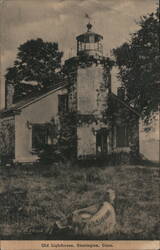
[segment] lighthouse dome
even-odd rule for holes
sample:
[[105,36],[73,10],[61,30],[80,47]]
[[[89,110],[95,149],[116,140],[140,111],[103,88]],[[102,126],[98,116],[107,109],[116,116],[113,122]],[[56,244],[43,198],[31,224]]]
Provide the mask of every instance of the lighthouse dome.
[[103,36],[100,35],[96,33],[91,30],[92,28],[92,26],[89,22],[87,25],[87,32],[84,33],[76,37],[77,43],[77,54],[78,56],[87,54],[89,55],[98,56],[102,56],[103,54],[103,48],[102,44]]

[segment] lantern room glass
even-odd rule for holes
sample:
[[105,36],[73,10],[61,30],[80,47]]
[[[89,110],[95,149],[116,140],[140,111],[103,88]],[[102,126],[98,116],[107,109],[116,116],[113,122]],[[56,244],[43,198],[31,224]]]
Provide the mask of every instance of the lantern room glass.
[[100,55],[104,54],[103,53],[103,47],[101,42],[95,42],[97,43],[93,42],[82,42],[78,41],[77,44],[77,53],[79,54],[91,51],[95,51],[96,54],[96,52]]

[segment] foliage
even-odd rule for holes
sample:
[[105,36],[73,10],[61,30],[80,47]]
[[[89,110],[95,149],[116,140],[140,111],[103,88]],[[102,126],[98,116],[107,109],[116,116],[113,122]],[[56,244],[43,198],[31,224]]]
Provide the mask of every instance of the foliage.
[[5,76],[6,80],[6,84],[13,84],[15,87],[15,99],[17,99],[33,92],[37,93],[36,92],[44,88],[52,87],[60,78],[62,74],[56,72],[61,69],[61,60],[63,53],[59,51],[57,43],[53,42],[45,42],[39,38],[36,40],[30,40],[19,46],[17,55],[17,59],[14,61],[14,65],[6,70],[8,71]]
[[14,120],[10,119],[9,121],[1,121],[0,128],[0,159],[0,163],[5,164],[12,161],[11,159],[14,158],[14,147],[15,133]]
[[69,72],[71,72],[75,71],[77,66],[79,65],[83,68],[84,67],[91,66],[93,63],[98,64],[100,63],[104,65],[106,68],[111,69],[115,63],[115,62],[108,57],[96,58],[95,57],[90,55],[84,54],[85,55],[81,55],[80,58],[76,57],[70,58],[70,59],[65,61],[65,63],[63,67],[63,73],[66,74]]
[[157,9],[157,12],[146,16],[142,17],[139,23],[140,29],[132,35],[130,42],[126,43],[119,47],[113,50],[113,52],[116,58],[116,62],[120,69],[119,73],[119,77],[122,81],[122,84],[126,87],[127,93],[128,102],[132,103],[137,110],[141,113],[143,118],[147,119],[151,116],[152,112],[157,111],[160,100],[160,70],[159,72],[160,64],[159,41],[159,20],[158,16],[159,14]]
[[54,162],[58,162],[63,160],[63,156],[62,156],[60,151],[58,150],[56,145],[43,145],[40,151],[39,152],[40,163],[42,164],[46,164],[46,165],[50,164]]
[[75,157],[76,155],[76,114],[73,112],[69,113],[66,113],[60,114],[59,120],[60,122],[60,126],[57,126],[54,119],[51,120],[51,122],[46,124],[48,128],[49,135],[51,143],[50,145],[46,144],[47,145],[40,145],[39,151],[38,153],[40,160],[41,163],[44,163],[49,164],[55,162],[63,161],[66,159],[70,159]]
[[77,146],[76,145],[77,141],[76,124],[76,113],[74,112],[70,112],[68,113],[64,113],[61,115],[60,116],[60,121],[61,127],[59,133],[58,145],[59,149],[64,156],[68,158],[74,158],[76,155],[76,150]]

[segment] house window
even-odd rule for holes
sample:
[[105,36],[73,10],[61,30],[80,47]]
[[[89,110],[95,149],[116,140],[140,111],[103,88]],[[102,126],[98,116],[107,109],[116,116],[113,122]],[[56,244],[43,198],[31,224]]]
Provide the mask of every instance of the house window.
[[127,126],[117,126],[116,131],[116,146],[119,147],[128,147],[129,145],[128,134],[128,130]]
[[59,95],[58,98],[58,111],[61,112],[67,112],[68,110],[68,95],[66,94],[64,95]]
[[44,124],[33,124],[32,127],[32,148],[35,149],[39,149],[42,145],[47,144],[48,144],[48,129],[46,125]]

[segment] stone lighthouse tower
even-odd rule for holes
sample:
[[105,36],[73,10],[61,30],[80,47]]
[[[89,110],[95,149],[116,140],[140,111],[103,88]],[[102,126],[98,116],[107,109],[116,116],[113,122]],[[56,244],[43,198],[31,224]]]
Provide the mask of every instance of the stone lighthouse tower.
[[77,136],[77,158],[80,159],[96,158],[105,155],[109,154],[110,146],[110,138],[109,127],[108,122],[106,118],[106,113],[108,105],[108,97],[111,90],[111,80],[110,73],[111,63],[109,59],[103,56],[103,44],[102,46],[103,37],[100,35],[92,31],[92,25],[88,23],[86,32],[76,37],[77,43],[77,56],[69,59],[65,62],[65,67],[67,71],[69,81],[68,98],[69,111],[76,113],[76,118],[77,126],[76,130]]

